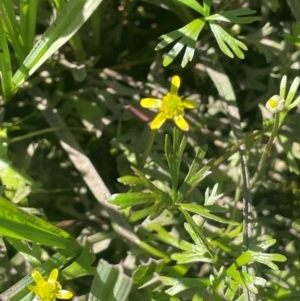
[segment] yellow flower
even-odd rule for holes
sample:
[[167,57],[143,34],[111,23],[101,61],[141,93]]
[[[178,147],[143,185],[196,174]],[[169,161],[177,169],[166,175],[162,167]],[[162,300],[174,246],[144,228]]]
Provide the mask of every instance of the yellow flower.
[[178,96],[178,92],[180,85],[180,77],[176,75],[172,78],[170,91],[161,99],[153,98],[145,98],[141,100],[140,105],[145,108],[152,108],[159,109],[160,112],[158,114],[151,123],[150,127],[153,130],[159,129],[162,125],[167,119],[173,119],[176,124],[181,130],[185,131],[189,130],[189,126],[184,117],[184,108],[191,109],[196,108],[196,104],[194,100],[188,100],[190,99],[182,100],[182,96]]
[[37,270],[33,270],[31,274],[33,278],[37,285],[35,286],[30,285],[29,284],[28,289],[35,293],[38,298],[42,301],[55,301],[57,297],[58,298],[63,299],[67,299],[72,298],[73,294],[69,291],[65,290],[62,290],[62,288],[60,284],[57,280],[58,276],[58,269],[53,269],[51,272],[49,277],[46,281],[43,277]]

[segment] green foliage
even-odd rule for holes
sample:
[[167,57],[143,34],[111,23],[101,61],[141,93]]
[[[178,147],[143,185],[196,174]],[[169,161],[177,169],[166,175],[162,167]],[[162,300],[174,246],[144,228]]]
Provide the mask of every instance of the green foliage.
[[97,271],[94,277],[89,298],[89,300],[94,301],[126,301],[132,287],[132,280],[121,270],[119,266],[114,267],[101,259],[97,267]]
[[183,27],[179,29],[163,35],[159,38],[163,40],[156,46],[155,50],[161,50],[178,39],[181,38],[169,52],[163,60],[163,64],[165,67],[172,63],[175,58],[186,45],[186,50],[181,63],[182,68],[186,66],[188,62],[192,60],[195,52],[197,39],[205,24],[208,23],[214,35],[221,50],[232,59],[235,54],[239,59],[244,59],[244,54],[242,50],[248,50],[247,46],[242,42],[234,38],[219,25],[218,22],[226,22],[240,24],[247,24],[259,20],[259,17],[247,16],[255,13],[256,11],[248,9],[238,9],[230,11],[222,11],[216,14],[210,15],[211,2],[210,0],[204,1],[203,6],[194,0],[186,1],[177,0],[177,2],[183,3],[204,16],[202,18],[198,18]]
[[[35,284],[31,273],[35,268],[46,280],[54,268],[60,270],[58,282],[78,300],[147,301],[221,301],[296,300],[300,299],[299,278],[300,189],[299,184],[300,167],[299,78],[300,63],[299,36],[300,13],[298,0],[277,1],[163,0],[74,0],[70,1],[4,0],[0,2],[0,232],[0,300],[29,301],[37,299],[27,286]],[[152,109],[158,110],[155,132],[147,124],[153,117]],[[183,128],[190,130],[182,133],[175,124],[184,124]],[[140,106],[140,101],[147,103],[148,112]],[[158,50],[167,49],[165,56]]]

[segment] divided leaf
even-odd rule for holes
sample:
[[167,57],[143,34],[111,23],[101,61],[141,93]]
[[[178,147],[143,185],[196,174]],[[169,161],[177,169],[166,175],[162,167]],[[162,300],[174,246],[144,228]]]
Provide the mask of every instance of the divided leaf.
[[221,12],[210,16],[206,18],[207,21],[211,21],[215,20],[216,21],[220,21],[232,23],[243,24],[251,23],[260,19],[258,16],[247,16],[245,15],[250,15],[256,13],[256,12],[257,11],[246,8],[240,8],[242,9],[238,9]]
[[205,24],[205,20],[202,18],[198,18],[189,23],[183,27],[179,29],[166,34],[160,36],[160,39],[164,39],[155,47],[155,50],[160,50],[176,40],[177,39],[181,38],[169,52],[166,56],[163,61],[163,66],[167,66],[172,63],[175,58],[186,45],[186,50],[180,66],[185,67],[189,61],[191,61],[194,55],[197,40],[199,35]]
[[212,21],[213,22],[209,22],[209,25],[217,41],[220,48],[225,54],[231,58],[233,58],[235,53],[238,58],[243,59],[245,58],[243,51],[241,49],[246,50],[244,51],[248,50],[247,46],[245,44],[238,40],[234,38],[224,30],[221,26],[216,23]]

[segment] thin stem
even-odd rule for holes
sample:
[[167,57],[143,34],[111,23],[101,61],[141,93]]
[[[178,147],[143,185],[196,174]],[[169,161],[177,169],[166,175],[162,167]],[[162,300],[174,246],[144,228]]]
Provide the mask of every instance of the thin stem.
[[54,128],[49,128],[40,130],[30,133],[20,136],[13,138],[12,138],[7,142],[10,144],[14,143],[30,138],[48,133],[54,132],[67,130],[86,131],[85,129],[73,127],[52,127]]
[[150,151],[152,147],[155,137],[157,130],[151,130],[150,133],[150,135],[144,152],[143,156],[139,165],[142,169],[143,168],[150,153]]
[[265,168],[266,159],[270,153],[272,147],[277,133],[280,125],[280,118],[278,112],[275,116],[275,119],[272,131],[268,141],[265,147],[261,158],[256,172],[251,181],[251,188],[253,188],[256,183],[257,183],[263,172]]
[[[237,206],[239,199],[240,201],[241,195],[241,188],[240,190],[241,182],[241,178],[239,175],[237,182],[237,186],[235,194],[234,202],[234,206],[232,211],[231,218],[232,220],[236,220]],[[226,233],[230,233],[230,232],[233,227],[233,225],[228,225],[228,227],[225,232]]]
[[263,130],[255,131],[255,132],[246,136],[231,147],[225,151],[225,153],[220,156],[214,163],[215,168],[216,167],[220,165],[222,163],[234,153],[238,150],[240,146],[246,143],[247,141],[260,136],[261,136],[268,131],[265,129]]
[[[206,66],[206,70],[214,83],[220,95],[223,99],[223,105],[227,113],[228,117],[236,143],[238,145],[242,139],[243,141],[243,132],[241,126],[241,120],[239,110],[236,101],[236,97],[230,80],[220,65]],[[250,186],[249,173],[246,152],[246,148],[245,144],[241,144],[238,148],[241,162],[242,185],[243,203],[243,217],[244,221],[243,236],[243,250],[246,251],[251,249],[251,241],[253,238],[253,216],[255,211],[252,206],[252,198]],[[245,301],[257,301],[255,294],[244,287],[243,292]],[[255,273],[253,266],[249,265],[250,266],[243,266],[243,271],[254,277]]]

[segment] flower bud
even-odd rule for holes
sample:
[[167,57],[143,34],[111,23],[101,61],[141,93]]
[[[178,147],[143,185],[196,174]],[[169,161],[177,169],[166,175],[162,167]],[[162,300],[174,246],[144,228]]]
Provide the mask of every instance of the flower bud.
[[266,106],[266,108],[273,114],[275,114],[284,110],[285,104],[285,100],[278,95],[274,95],[267,101]]

